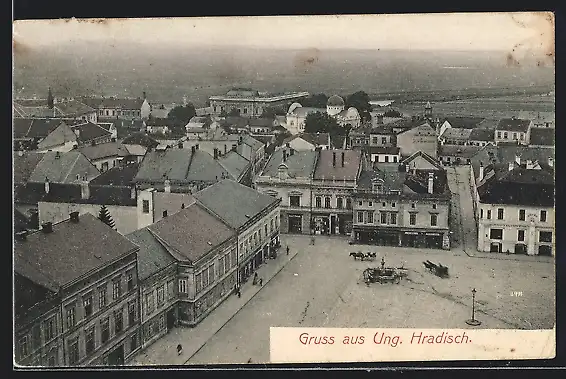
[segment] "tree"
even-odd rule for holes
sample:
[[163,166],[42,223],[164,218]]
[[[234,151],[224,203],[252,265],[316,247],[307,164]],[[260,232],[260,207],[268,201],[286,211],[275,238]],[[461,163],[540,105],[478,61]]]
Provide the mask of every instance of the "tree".
[[184,127],[189,121],[192,118],[196,115],[196,111],[194,106],[192,103],[188,103],[186,106],[181,105],[175,107],[168,113],[167,118],[173,120],[175,125],[179,125]]
[[398,111],[394,109],[389,109],[382,115],[385,117],[390,117],[397,118],[402,117],[401,113]]
[[239,109],[235,108],[233,108],[233,110],[232,108],[228,114],[228,116],[232,116],[237,117],[235,116],[240,116],[240,113]]
[[285,114],[285,112],[281,112],[283,111],[279,108],[271,106],[268,106],[263,109],[261,116],[262,118],[275,119],[276,115],[281,114]]
[[346,133],[346,129],[342,128],[333,117],[326,113],[317,112],[308,114],[305,120],[305,133],[328,133],[332,136],[339,135],[343,135]]
[[357,109],[360,115],[362,122],[367,122],[371,121],[371,106],[369,102],[370,100],[368,94],[363,91],[358,91],[350,95],[345,98],[345,105],[346,109],[350,107],[353,107]]
[[109,211],[105,205],[102,205],[99,214],[99,219],[113,229],[115,228],[115,224],[109,212]]
[[322,94],[315,94],[308,97],[304,99],[300,100],[301,105],[305,107],[326,108],[328,100],[328,96],[326,94],[320,93]]

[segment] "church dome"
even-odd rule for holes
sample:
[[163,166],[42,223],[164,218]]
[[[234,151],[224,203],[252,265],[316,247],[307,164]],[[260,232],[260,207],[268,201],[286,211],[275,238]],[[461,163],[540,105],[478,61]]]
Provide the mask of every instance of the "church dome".
[[327,106],[343,106],[345,105],[344,101],[341,97],[337,95],[333,95],[328,99]]

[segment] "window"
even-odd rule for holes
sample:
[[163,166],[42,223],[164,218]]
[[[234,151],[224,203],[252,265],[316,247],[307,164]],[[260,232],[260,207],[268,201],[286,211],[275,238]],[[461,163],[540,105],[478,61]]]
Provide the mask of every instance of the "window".
[[338,197],[337,200],[337,208],[341,209],[342,207],[343,209],[343,199],[340,197]]
[[85,317],[88,317],[92,315],[93,311],[92,299],[92,295],[90,294],[83,298],[83,303],[85,315]]
[[502,138],[502,133],[501,132],[497,132],[497,138]]
[[519,220],[521,221],[525,221],[525,210],[521,209],[520,211],[519,209]]
[[524,241],[525,239],[525,231],[523,230],[518,230],[518,235],[517,240],[520,241]]
[[547,218],[547,212],[545,210],[541,210],[540,213],[540,221],[542,222],[546,222]]
[[107,298],[106,300],[107,294],[107,288],[105,284],[104,286],[99,288],[99,299],[98,297],[99,303],[99,309],[103,309],[106,306],[107,302]]
[[524,138],[524,134],[522,133],[520,133],[519,138],[521,140],[525,139]]
[[136,316],[136,303],[134,302],[130,302],[128,305],[128,318],[129,326],[133,326]]
[[321,202],[321,197],[316,197],[315,200],[315,206],[316,208],[320,208],[322,207]]
[[432,204],[432,209],[435,210],[437,209],[437,204]]
[[415,203],[411,203],[411,208],[415,209],[414,208],[416,207]]
[[517,139],[517,133],[513,133],[512,136],[512,138],[513,140]]
[[351,203],[351,199],[349,198],[347,198],[346,201],[346,207],[347,209],[351,209],[352,207]]
[[289,196],[290,202],[290,206],[300,207],[300,196],[293,195],[295,196]]
[[396,225],[397,223],[397,213],[391,213],[390,218],[391,216],[391,224]]
[[43,323],[43,330],[44,334],[45,342],[49,342],[50,341],[54,338],[55,334],[55,317],[51,317],[51,318]]
[[503,133],[503,138],[506,139],[508,138],[508,133],[506,132]]
[[501,229],[490,229],[490,239],[496,239],[501,240],[502,238],[503,230]]
[[76,322],[76,318],[75,315],[76,315],[74,306],[70,306],[72,307],[67,308],[66,316],[67,324],[67,328],[71,328],[75,326]]
[[431,214],[430,221],[431,226],[437,226],[437,215],[435,214]]
[[539,242],[544,242],[551,243],[552,241],[552,232],[546,231],[541,231],[539,237]]
[[20,355],[22,357],[26,357],[29,353],[28,339],[27,336],[23,336],[19,341]]
[[392,202],[391,205],[394,209],[396,207],[396,203],[394,202]]
[[396,163],[397,163],[397,156],[393,156],[393,162]]
[[86,329],[85,335],[86,333],[85,340],[85,345],[86,353],[87,355],[91,354],[94,351],[95,347],[94,336],[95,330],[93,325],[92,327],[87,330]]
[[385,163],[388,163],[389,161],[389,156],[385,155],[384,160],[385,158]]
[[195,277],[196,294],[197,293],[199,293],[202,289],[202,273],[198,273]]
[[483,209],[480,209],[480,219],[483,219]]
[[165,299],[165,290],[163,286],[161,286],[157,288],[157,305],[159,306],[163,304]]
[[369,207],[372,207],[373,206],[373,202],[371,201],[369,201],[368,204]]
[[214,263],[208,267],[209,283],[210,284],[212,284],[215,280],[215,276]]
[[415,213],[411,213],[409,216],[410,225],[416,225],[416,215]]
[[101,321],[101,342],[102,344],[106,343],[109,339],[109,319],[108,317]]
[[374,222],[374,212],[370,211],[368,213],[368,220],[367,222],[371,224],[375,223]]
[[385,212],[381,212],[380,216],[381,218],[381,224],[386,224],[387,222],[387,213]]
[[377,145],[378,143],[378,138],[376,137],[372,137],[372,144]]
[[498,208],[497,219],[499,220],[503,220],[504,212],[503,208]]
[[113,280],[113,287],[112,294],[113,300],[117,300],[121,295],[121,285],[120,278]]
[[490,220],[491,218],[491,210],[487,210],[487,219]]
[[152,313],[154,309],[154,300],[153,291],[150,291],[152,292],[146,294],[146,314],[148,315]]
[[149,200],[144,200],[142,201],[143,207],[143,213],[149,213]]
[[128,272],[127,275],[127,285],[128,291],[132,291],[134,287],[133,273],[132,272]]
[[268,230],[268,226],[266,223],[264,226],[265,237],[267,238],[269,234]]
[[330,197],[325,197],[325,208],[330,208],[331,204],[330,206],[331,201]]
[[359,206],[363,206],[363,201],[359,201],[358,204]]
[[122,309],[120,309],[116,311],[115,310],[114,315],[115,335],[117,335],[123,331],[123,316]]
[[72,366],[73,365],[79,362],[79,353],[78,340],[72,340],[74,341],[69,341],[69,362]]
[[387,144],[387,138],[386,137],[382,137],[381,139],[381,143],[383,144]]
[[357,211],[357,215],[358,223],[363,223],[364,218],[363,216],[363,212],[359,211],[358,213]]
[[108,162],[103,162],[101,166],[101,170],[102,172],[107,171],[109,167]]

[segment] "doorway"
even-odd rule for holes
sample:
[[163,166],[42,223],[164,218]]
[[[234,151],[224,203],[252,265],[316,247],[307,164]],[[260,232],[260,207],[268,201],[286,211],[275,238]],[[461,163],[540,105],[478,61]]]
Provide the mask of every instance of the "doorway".
[[123,344],[122,344],[112,351],[108,356],[108,363],[110,366],[114,366],[123,365],[124,363],[124,349]]
[[490,252],[495,253],[500,253],[502,248],[501,243],[495,242],[491,242],[490,247]]
[[295,233],[299,234],[302,233],[302,216],[300,215],[290,215],[288,216],[289,228],[289,233]]
[[167,331],[171,330],[175,325],[175,308],[171,308],[167,313]]
[[552,256],[552,247],[548,245],[540,245],[538,250],[538,254],[542,256]]

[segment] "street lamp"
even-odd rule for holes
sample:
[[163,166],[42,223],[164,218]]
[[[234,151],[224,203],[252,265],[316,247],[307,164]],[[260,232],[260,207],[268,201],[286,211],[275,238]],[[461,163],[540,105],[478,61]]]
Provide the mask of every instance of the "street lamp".
[[467,320],[466,323],[467,324],[473,326],[477,326],[481,325],[481,322],[480,321],[475,319],[475,295],[477,291],[474,287],[472,290],[472,315],[471,319]]

